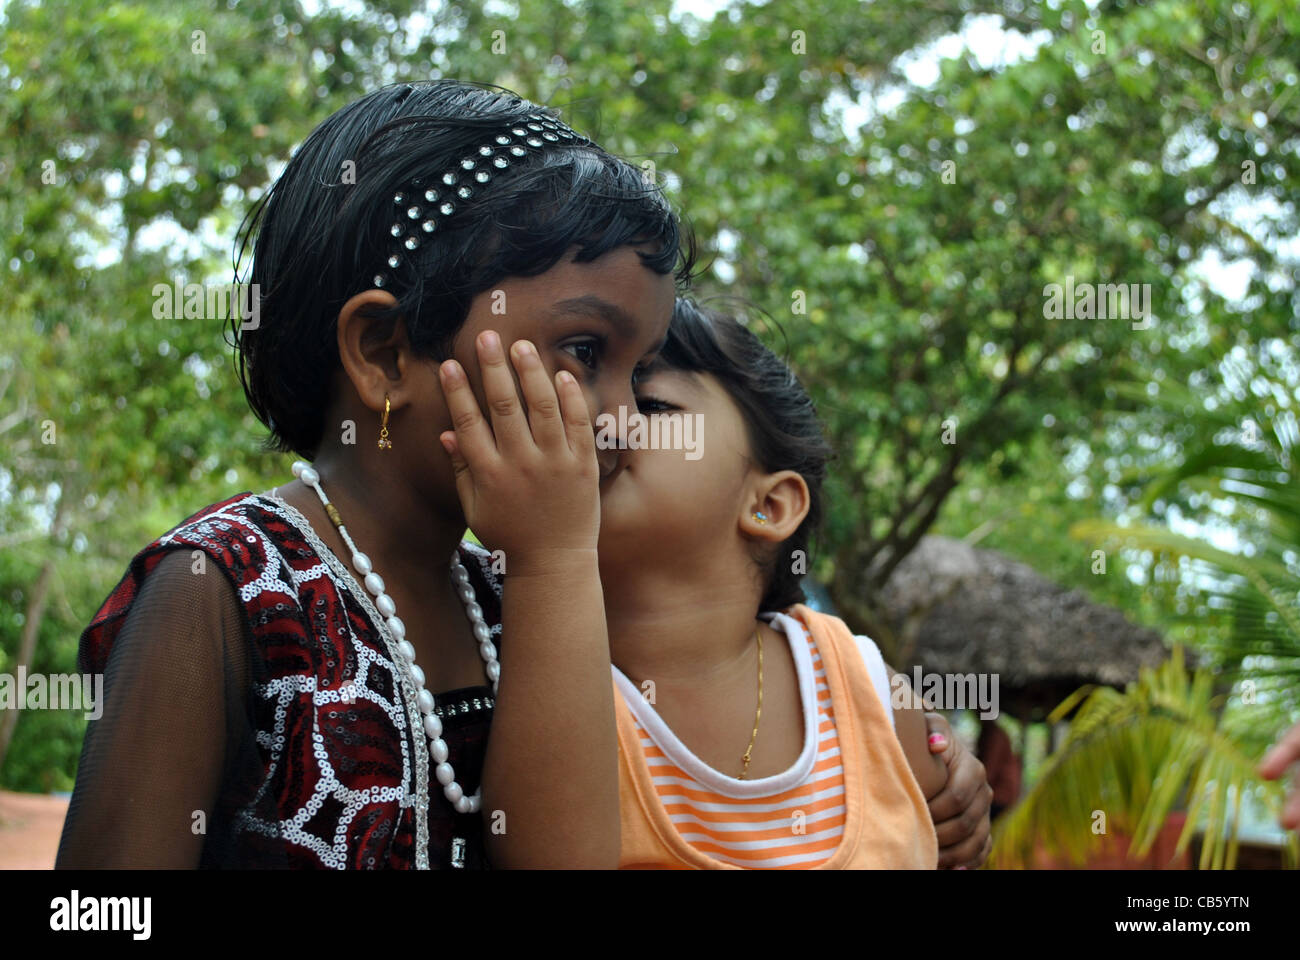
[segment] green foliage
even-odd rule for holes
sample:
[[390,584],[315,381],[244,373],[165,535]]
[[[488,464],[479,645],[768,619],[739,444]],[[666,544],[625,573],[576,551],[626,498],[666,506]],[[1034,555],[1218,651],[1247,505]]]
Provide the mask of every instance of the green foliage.
[[[1037,849],[1064,854],[1081,865],[1103,837],[1119,834],[1132,838],[1131,857],[1142,858],[1149,852],[1170,813],[1184,803],[1189,814],[1176,849],[1181,856],[1205,818],[1200,868],[1233,869],[1236,860],[1242,798],[1248,790],[1274,815],[1280,811],[1285,784],[1261,781],[1254,772],[1260,756],[1248,754],[1224,731],[1213,695],[1213,677],[1203,668],[1189,674],[1178,646],[1171,658],[1155,670],[1143,669],[1141,678],[1122,693],[1107,687],[1082,689],[1059,707],[1053,722],[1081,702],[1066,739],[1026,797],[997,823],[990,867],[1031,866]],[[1293,834],[1286,854],[1295,864],[1300,847]]]
[[[1089,544],[1122,544],[1151,552],[1153,567],[1183,568],[1170,621],[1194,624],[1213,616],[1213,627],[1197,632],[1204,663],[1189,679],[1180,648],[1158,671],[1148,671],[1123,694],[1108,688],[1083,688],[1059,706],[1050,721],[1062,718],[1083,701],[1063,745],[1024,800],[998,825],[994,862],[1003,866],[1028,864],[1038,842],[1082,862],[1093,845],[1093,810],[1105,813],[1111,828],[1134,837],[1134,854],[1145,855],[1171,811],[1183,807],[1189,814],[1177,848],[1183,851],[1198,828],[1205,831],[1200,867],[1234,867],[1242,798],[1249,793],[1275,816],[1281,805],[1285,783],[1261,781],[1254,768],[1279,730],[1293,723],[1300,708],[1296,679],[1300,672],[1300,494],[1294,480],[1294,453],[1299,437],[1290,385],[1252,368],[1249,393],[1272,401],[1245,432],[1235,403],[1202,403],[1181,385],[1167,389],[1160,405],[1193,410],[1198,428],[1180,461],[1155,473],[1144,467],[1135,474],[1147,484],[1140,504],[1149,510],[1162,501],[1180,504],[1193,514],[1200,496],[1250,518],[1234,527],[1244,542],[1231,551],[1155,524],[1124,525],[1096,518],[1074,524],[1073,535]],[[1287,853],[1294,864],[1300,849],[1292,833]],[[1215,693],[1227,683],[1232,695]]]
[[[1221,404],[1197,414],[1199,440],[1190,445],[1179,462],[1150,477],[1142,504],[1152,510],[1157,504],[1178,505],[1177,515],[1201,513],[1201,502],[1232,518],[1233,546],[1224,547],[1150,523],[1121,525],[1104,519],[1081,522],[1073,530],[1078,539],[1148,551],[1154,564],[1181,571],[1168,622],[1200,627],[1198,651],[1236,693],[1231,717],[1238,736],[1257,745],[1266,744],[1300,713],[1300,517],[1300,490],[1295,481],[1294,455],[1299,441],[1294,386],[1270,377],[1266,371],[1253,370],[1249,380],[1253,393],[1270,399],[1244,424],[1236,404]],[[1167,389],[1164,402],[1179,408],[1194,399],[1184,387]]]
[[[0,106],[5,135],[0,151],[0,201],[6,293],[0,308],[0,544],[0,644],[10,671],[17,662],[22,625],[34,615],[40,626],[30,671],[75,671],[78,636],[135,551],[199,507],[277,474],[258,446],[263,432],[247,411],[218,322],[157,319],[153,309],[155,284],[223,277],[213,250],[146,240],[150,229],[230,232],[312,119],[362,91],[365,63],[344,57],[349,75],[310,68],[312,48],[338,49],[344,31],[360,44],[364,37],[331,13],[281,37],[265,27],[292,5],[251,3],[223,13],[201,3],[122,5],[12,3],[7,6],[0,74],[8,88]],[[81,714],[21,712],[0,783],[22,789],[70,788],[84,724]],[[32,610],[32,585],[47,562],[53,570],[48,604]],[[203,29],[207,53],[195,54],[193,30]]]
[[[303,136],[337,107],[387,81],[449,76],[501,84],[561,109],[573,125],[638,162],[651,162],[715,260],[698,292],[746,298],[781,325],[763,334],[787,353],[818,401],[839,456],[829,486],[833,502],[818,561],[838,606],[859,630],[872,621],[874,592],[921,535],[935,527],[962,536],[1003,515],[982,540],[1157,623],[1176,603],[1176,577],[1159,591],[1088,571],[1089,549],[1067,539],[1069,524],[1100,513],[1115,518],[1141,495],[1131,468],[1180,455],[1201,427],[1115,389],[1116,381],[1204,388],[1234,344],[1249,352],[1277,341],[1295,358],[1294,276],[1274,241],[1296,233],[1297,8],[1284,3],[1040,5],[982,0],[927,4],[841,0],[734,3],[707,22],[675,14],[670,0],[544,4],[383,2],[325,6],[309,17],[294,0],[109,4],[17,0],[6,5],[0,51],[0,270],[7,271],[0,325],[0,652],[12,665],[38,573],[51,563],[51,594],[39,622],[36,662],[73,670],[77,635],[137,549],[198,507],[242,489],[264,489],[286,476],[288,464],[261,451],[264,431],[246,410],[218,323],[154,318],[154,284],[227,278],[233,229]],[[1044,44],[1023,60],[989,70],[968,52],[942,62],[935,84],[916,88],[904,77],[904,60],[984,12]],[[70,783],[75,745],[78,720],[22,716],[0,784],[29,790]],[[1047,319],[1043,287],[1070,275],[1080,282],[1151,283],[1152,324],[1136,331],[1128,320]],[[1246,304],[1224,302],[1199,279],[1193,266],[1207,250],[1256,265]],[[1245,232],[1228,216],[1233,198],[1276,203],[1257,231]],[[853,128],[846,112],[892,89],[902,95]],[[1256,164],[1254,183],[1242,184],[1245,160]]]

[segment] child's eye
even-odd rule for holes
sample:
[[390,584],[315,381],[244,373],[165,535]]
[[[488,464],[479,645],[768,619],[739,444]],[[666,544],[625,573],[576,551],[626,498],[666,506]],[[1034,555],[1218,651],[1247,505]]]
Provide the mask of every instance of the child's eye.
[[651,396],[638,396],[636,399],[639,412],[646,415],[680,409],[675,405]]
[[563,349],[570,351],[572,355],[587,367],[594,369],[599,355],[599,343],[594,340],[585,340],[564,345]]

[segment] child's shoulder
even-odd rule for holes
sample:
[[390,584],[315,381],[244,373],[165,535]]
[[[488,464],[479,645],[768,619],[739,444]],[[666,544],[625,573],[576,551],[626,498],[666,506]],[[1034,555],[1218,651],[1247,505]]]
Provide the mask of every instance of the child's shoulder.
[[263,498],[246,491],[201,508],[158,538],[145,549],[195,541],[224,545],[241,536],[247,536],[251,527],[264,528],[273,518],[270,503]]
[[763,616],[771,615],[774,622],[787,623],[795,620],[806,632],[817,626],[817,633],[830,639],[845,642],[852,640],[870,666],[878,662],[880,666],[884,667],[883,655],[875,642],[867,635],[854,633],[845,621],[838,616],[813,610],[804,604],[797,604],[780,611],[776,611]]
[[879,647],[868,635],[854,634],[845,621],[835,615],[815,611],[803,604],[798,604],[772,614],[772,622],[785,628],[788,635],[790,622],[796,623],[805,636],[812,640],[811,628],[817,625],[816,635],[836,645],[836,652],[842,655],[856,650],[871,681],[872,687],[884,706],[892,723],[890,672]]
[[[223,581],[246,603],[247,595],[264,581],[271,537],[267,529],[276,518],[269,512],[269,504],[247,491],[201,508],[138,551],[83,632],[80,643],[82,662],[95,665],[89,672],[101,672],[112,643],[128,617],[147,580],[160,568],[157,596],[168,596],[170,587],[176,587],[187,596],[194,595],[196,585],[211,586],[210,600],[222,596]],[[287,547],[283,535],[270,549]],[[286,531],[297,533],[296,527],[280,519]],[[211,567],[222,573],[199,577]],[[183,562],[175,560],[175,554],[182,554]]]
[[815,625],[819,626],[821,632],[832,633],[842,637],[855,635],[844,620],[836,615],[816,610],[807,604],[798,603],[779,611],[779,615],[791,618],[800,622],[806,627],[810,628]]
[[227,574],[235,587],[244,592],[270,588],[292,570],[306,570],[326,561],[328,549],[306,519],[289,504],[277,497],[244,492],[204,507],[161,536],[137,555],[134,562],[143,574],[151,570],[162,554],[175,550],[201,551]]

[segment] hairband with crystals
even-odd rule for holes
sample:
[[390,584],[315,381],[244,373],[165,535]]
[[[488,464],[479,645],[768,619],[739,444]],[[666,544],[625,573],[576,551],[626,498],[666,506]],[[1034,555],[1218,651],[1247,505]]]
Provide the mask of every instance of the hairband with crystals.
[[407,259],[406,252],[415,251],[456,209],[456,199],[469,200],[480,186],[489,182],[494,174],[527,156],[530,150],[538,152],[550,143],[577,145],[592,143],[589,139],[578,134],[558,119],[541,114],[531,114],[524,120],[514,123],[478,148],[475,155],[461,160],[457,166],[441,174],[431,186],[425,186],[419,178],[393,193],[393,202],[398,211],[390,230],[390,253],[386,261],[388,269],[376,273],[373,278],[374,287],[384,288],[390,284],[393,274]]

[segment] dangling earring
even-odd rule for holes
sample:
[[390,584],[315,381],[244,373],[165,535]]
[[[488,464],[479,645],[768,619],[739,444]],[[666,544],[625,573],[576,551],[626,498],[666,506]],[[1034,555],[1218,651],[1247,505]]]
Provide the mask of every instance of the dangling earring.
[[752,515],[755,520],[761,525],[767,524],[768,520],[765,514],[760,511],[755,511]]
[[382,419],[380,435],[378,441],[378,447],[380,450],[391,449],[393,445],[389,439],[388,422],[390,407],[389,394],[385,394],[385,408]]

